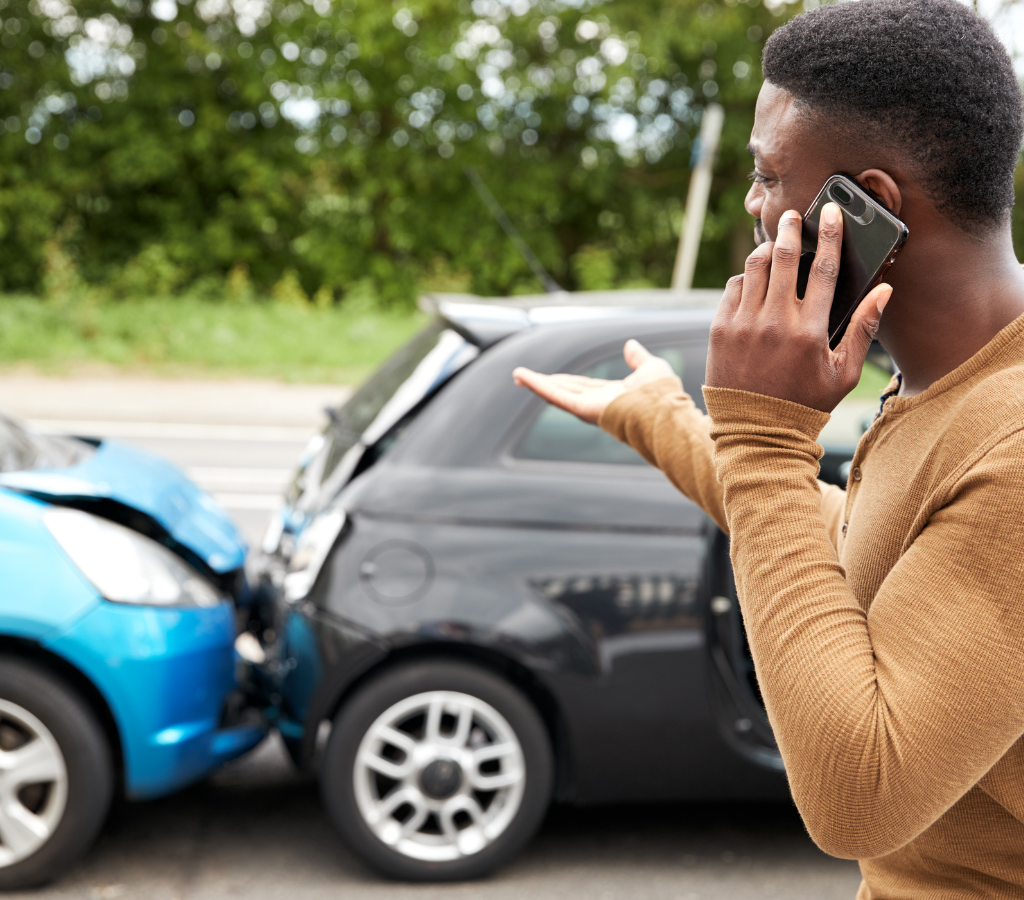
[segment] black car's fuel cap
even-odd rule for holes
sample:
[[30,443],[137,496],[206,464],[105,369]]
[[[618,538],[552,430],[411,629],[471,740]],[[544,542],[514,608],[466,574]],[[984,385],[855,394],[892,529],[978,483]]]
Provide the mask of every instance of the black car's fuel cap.
[[391,606],[405,605],[420,599],[429,589],[434,573],[433,563],[428,553],[420,546],[412,542],[395,540],[382,543],[373,548],[366,556],[360,567],[360,582],[371,598],[380,603]]

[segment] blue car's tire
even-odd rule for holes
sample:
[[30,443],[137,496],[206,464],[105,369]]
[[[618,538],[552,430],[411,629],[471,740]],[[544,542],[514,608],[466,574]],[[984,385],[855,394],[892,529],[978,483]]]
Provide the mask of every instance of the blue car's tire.
[[72,688],[42,666],[19,659],[0,656],[0,802],[8,805],[0,814],[0,891],[38,886],[57,877],[93,843],[107,815],[114,789],[112,755],[106,735],[88,704]]
[[548,809],[553,783],[553,756],[548,732],[534,705],[517,687],[488,670],[458,661],[431,660],[407,663],[382,671],[347,701],[335,719],[321,767],[321,793],[327,812],[352,849],[369,865],[388,877],[411,881],[445,881],[479,878],[513,857],[535,833]]

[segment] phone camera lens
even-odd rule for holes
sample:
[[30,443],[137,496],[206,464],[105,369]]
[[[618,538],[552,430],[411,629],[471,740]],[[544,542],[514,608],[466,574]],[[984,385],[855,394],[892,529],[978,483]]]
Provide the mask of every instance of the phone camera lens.
[[849,190],[845,188],[842,184],[836,183],[831,186],[830,190],[830,194],[833,199],[844,205],[848,205],[852,201],[853,197]]

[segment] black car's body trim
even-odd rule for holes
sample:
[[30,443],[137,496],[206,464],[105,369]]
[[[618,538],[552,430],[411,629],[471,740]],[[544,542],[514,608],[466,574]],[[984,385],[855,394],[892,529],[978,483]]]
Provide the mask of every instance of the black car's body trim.
[[661,535],[691,535],[700,533],[700,529],[644,526],[616,525],[607,525],[536,520],[490,519],[463,517],[416,515],[403,516],[398,514],[367,511],[358,511],[357,516],[382,521],[400,521],[409,523],[496,528],[586,532],[607,534],[611,533]]

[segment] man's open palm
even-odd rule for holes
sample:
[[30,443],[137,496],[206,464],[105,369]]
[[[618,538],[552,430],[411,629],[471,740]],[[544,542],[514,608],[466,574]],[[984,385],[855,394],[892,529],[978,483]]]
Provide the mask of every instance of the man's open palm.
[[512,372],[514,381],[517,385],[527,387],[552,404],[575,415],[589,424],[597,424],[605,408],[619,396],[627,391],[657,380],[676,375],[665,359],[653,355],[636,340],[628,340],[624,348],[624,359],[634,372],[625,379],[615,381],[568,374],[543,375],[522,367],[517,368]]

